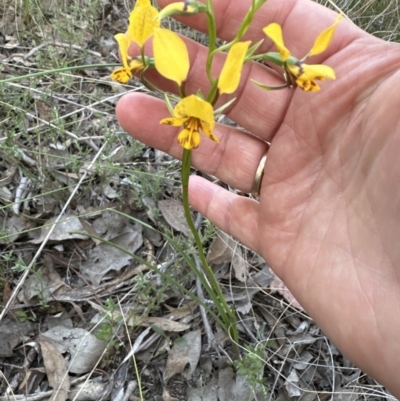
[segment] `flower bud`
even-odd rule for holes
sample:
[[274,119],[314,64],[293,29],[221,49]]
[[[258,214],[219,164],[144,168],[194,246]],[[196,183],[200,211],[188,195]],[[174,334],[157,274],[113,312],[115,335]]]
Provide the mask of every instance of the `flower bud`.
[[175,15],[179,15],[184,16],[194,15],[200,12],[204,12],[207,9],[205,5],[194,0],[187,0],[180,2],[175,2],[170,4],[160,11],[157,17],[160,21],[161,20],[169,16]]

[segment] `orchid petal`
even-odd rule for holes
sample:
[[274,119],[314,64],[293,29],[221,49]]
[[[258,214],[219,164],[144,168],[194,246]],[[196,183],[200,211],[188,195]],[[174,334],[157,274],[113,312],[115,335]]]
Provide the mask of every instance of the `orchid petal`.
[[150,0],[138,0],[136,3],[134,8],[129,17],[128,36],[131,40],[135,42],[142,48],[144,44],[153,34],[154,30],[160,26],[160,21],[156,18],[158,15],[158,10],[152,6]]
[[197,148],[199,146],[201,138],[200,134],[198,131],[194,131],[187,129],[183,129],[179,134],[177,139],[179,144],[183,147],[188,150]]
[[289,50],[285,47],[282,34],[282,30],[280,25],[276,23],[272,23],[263,29],[263,31],[274,43],[277,48],[280,55],[282,59],[282,61],[286,61],[290,56],[290,54]]
[[200,122],[202,132],[209,138],[215,142],[218,143],[220,142],[218,138],[213,133],[209,124],[203,121]]
[[121,33],[117,33],[114,37],[118,44],[121,59],[123,66],[127,69],[129,69],[128,60],[129,56],[128,55],[128,50],[130,45],[130,41],[129,37],[125,34]]
[[315,81],[311,80],[307,80],[297,79],[296,82],[297,86],[306,92],[316,92],[320,90],[321,89],[320,87]]
[[208,102],[201,99],[195,95],[190,95],[179,102],[174,109],[174,117],[194,117],[200,120],[204,121],[209,124],[211,130],[214,128],[215,124],[212,105]]
[[336,78],[334,70],[331,67],[323,65],[310,65],[303,63],[299,65],[288,65],[287,67],[292,75],[297,79],[298,78],[302,80],[323,80],[327,78],[332,79]]
[[125,84],[132,78],[132,74],[130,70],[124,67],[121,67],[112,72],[110,76],[111,78],[112,79],[120,83]]
[[325,51],[329,45],[333,37],[334,32],[337,24],[339,23],[343,16],[342,14],[339,14],[336,19],[334,23],[320,34],[315,41],[313,46],[311,50],[308,54],[307,57],[308,57],[319,54]]
[[251,40],[246,42],[239,42],[233,45],[229,51],[224,65],[221,72],[218,83],[218,87],[220,94],[224,93],[229,94],[233,93],[237,88],[239,84],[242,70],[246,54],[249,47]]
[[140,71],[144,69],[145,67],[141,60],[134,59],[130,61],[129,62],[129,68],[132,73],[135,73]]
[[212,131],[215,125],[213,113],[213,108],[211,104],[200,98],[195,95],[191,95],[182,99],[175,107],[173,111],[173,117],[165,118],[160,121],[161,124],[173,126],[183,126],[183,130],[178,134],[178,143],[186,149],[193,149],[198,147],[201,139],[200,130],[208,137],[218,143],[219,141]]
[[165,118],[160,121],[160,125],[161,124],[172,126],[181,126],[186,122],[187,118],[188,117],[183,118],[171,117],[169,118]]
[[288,65],[287,67],[290,73],[295,79],[297,85],[303,90],[307,92],[315,92],[320,90],[319,86],[314,80],[319,80],[323,81],[327,78],[331,79],[335,79],[335,72],[331,67],[323,65],[309,65],[302,63],[292,65]]
[[155,67],[160,74],[166,78],[176,82],[180,86],[185,81],[189,71],[190,65],[188,52],[184,41],[175,33],[167,29],[157,28],[154,32],[153,49],[154,53]]

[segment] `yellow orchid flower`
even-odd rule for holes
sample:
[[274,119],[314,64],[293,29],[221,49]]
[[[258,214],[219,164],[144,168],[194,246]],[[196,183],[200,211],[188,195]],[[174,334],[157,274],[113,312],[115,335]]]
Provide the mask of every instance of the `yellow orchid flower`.
[[316,39],[312,48],[308,54],[304,58],[300,60],[292,56],[290,52],[284,44],[281,26],[276,23],[272,23],[263,29],[264,33],[273,41],[278,50],[283,67],[287,75],[288,82],[291,86],[295,82],[303,91],[314,92],[320,90],[319,85],[315,82],[316,80],[335,79],[335,72],[331,67],[323,65],[309,65],[303,62],[307,57],[319,54],[326,50],[332,39],[334,32],[336,26],[342,18],[342,14],[340,14],[332,25],[321,33]]
[[158,14],[158,10],[152,6],[150,0],[137,0],[134,8],[129,17],[129,24],[127,34],[131,41],[133,41],[138,44],[141,49],[147,40],[153,35],[154,29],[160,27],[160,20],[157,18]]
[[161,28],[156,28],[154,31],[153,47],[155,67],[160,74],[166,78],[176,82],[180,87],[184,81],[185,81],[189,71],[190,65],[188,52],[184,41],[175,33],[167,29]]
[[175,107],[173,111],[173,117],[163,119],[159,123],[172,126],[183,126],[183,130],[179,134],[177,139],[180,145],[186,149],[190,150],[198,147],[201,139],[200,130],[208,137],[219,144],[218,138],[212,133],[215,126],[213,108],[211,104],[195,95],[190,95],[190,96],[183,98]]
[[112,73],[111,78],[121,83],[126,83],[132,78],[133,74],[142,70],[146,67],[143,61],[131,58],[128,54],[128,51],[131,41],[137,43],[142,50],[146,41],[153,35],[154,29],[158,28],[160,24],[160,20],[157,20],[158,10],[154,7],[152,5],[150,0],[137,0],[134,8],[130,15],[128,29],[126,34],[120,33],[114,36],[119,46],[120,55],[123,66]]
[[224,93],[229,94],[233,93],[237,88],[239,84],[242,70],[246,54],[251,41],[245,42],[239,42],[233,45],[229,51],[225,62],[219,77],[218,85],[219,93],[222,94]]
[[133,74],[142,70],[145,68],[144,64],[139,60],[133,59],[129,57],[128,52],[129,46],[131,41],[127,35],[122,33],[120,33],[114,36],[119,46],[120,55],[123,66],[114,71],[111,75],[111,78],[121,83],[126,83],[132,78]]
[[200,4],[196,3],[190,5],[190,1],[182,1],[180,2],[175,2],[168,5],[162,9],[159,13],[157,19],[161,20],[169,16],[176,15],[181,15],[185,16],[197,14],[198,12],[206,10],[206,8]]

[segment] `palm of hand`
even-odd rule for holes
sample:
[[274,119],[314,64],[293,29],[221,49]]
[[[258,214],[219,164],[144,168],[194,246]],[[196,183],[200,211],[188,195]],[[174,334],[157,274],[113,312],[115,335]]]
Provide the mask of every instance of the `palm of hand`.
[[[400,236],[400,200],[398,193],[400,178],[398,167],[400,144],[400,49],[394,45],[369,44],[370,52],[360,51],[365,44],[359,40],[337,54],[333,60],[337,64],[336,73],[346,77],[333,86],[327,86],[318,98],[305,100],[306,94],[299,92],[294,95],[282,124],[272,141],[264,177],[259,210],[258,241],[256,247],[275,269],[301,303],[339,347],[361,366],[376,366],[370,373],[376,377],[391,366],[374,362],[384,356],[383,361],[399,350],[397,338],[400,325],[399,314],[388,310],[391,304],[399,311],[400,299],[400,248],[397,241]],[[368,329],[368,335],[361,334]]]

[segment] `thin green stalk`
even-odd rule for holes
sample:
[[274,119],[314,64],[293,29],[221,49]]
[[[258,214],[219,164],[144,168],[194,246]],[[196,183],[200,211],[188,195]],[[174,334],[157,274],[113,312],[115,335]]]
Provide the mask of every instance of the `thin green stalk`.
[[165,92],[161,90],[154,85],[150,82],[144,77],[144,72],[146,71],[142,71],[142,73],[140,73],[139,79],[142,84],[148,89],[153,92],[158,93],[163,95]]
[[[190,213],[188,188],[191,162],[191,150],[184,149],[183,154],[181,175],[182,179],[183,197],[183,202],[186,220],[193,235],[195,240],[199,255],[200,261],[207,279],[210,283],[210,285],[206,285],[205,288],[213,300],[219,312],[228,332],[229,332],[233,340],[234,344],[237,344],[238,338],[238,334],[236,324],[236,317],[234,312],[227,303],[224,297],[220,286],[212,270],[208,264],[205,255],[200,236],[195,226]],[[201,279],[201,271],[199,276]]]
[[217,101],[219,96],[218,89],[218,84],[219,78],[217,78],[212,85],[206,99],[208,102],[214,106]]
[[236,37],[238,41],[242,38],[250,26],[251,23],[258,8],[256,7],[255,0],[253,0],[251,8],[250,8],[242,22],[240,26],[237,34]]
[[214,80],[211,73],[211,70],[217,36],[216,35],[216,27],[214,10],[213,5],[211,0],[207,0],[207,7],[208,9],[206,13],[208,25],[209,45],[208,49],[208,53],[206,63],[206,70],[207,76],[211,85],[213,84]]
[[231,42],[227,43],[216,49],[212,51],[211,58],[217,53],[223,51],[228,50],[235,44],[240,41],[249,28],[252,21],[256,12],[261,6],[265,1],[262,1],[258,3],[254,0],[253,0],[252,5],[242,22],[235,37]]
[[182,99],[186,97],[185,82],[184,82],[179,86],[178,87],[179,94]]

